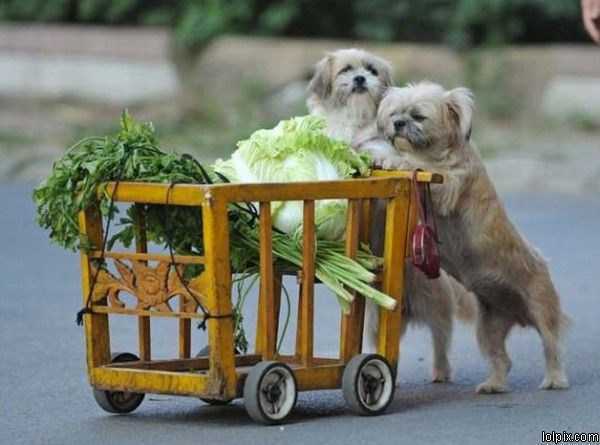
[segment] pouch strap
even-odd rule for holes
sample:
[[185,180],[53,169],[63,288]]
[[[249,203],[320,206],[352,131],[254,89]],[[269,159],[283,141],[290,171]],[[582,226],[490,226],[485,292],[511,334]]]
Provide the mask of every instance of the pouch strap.
[[417,203],[420,221],[427,226],[431,219],[431,227],[436,243],[441,244],[438,237],[437,227],[435,215],[433,208],[433,201],[431,191],[430,183],[425,184],[425,189],[423,192],[421,185],[417,180],[417,176],[419,172],[424,171],[418,168],[413,171],[412,180],[414,198]]

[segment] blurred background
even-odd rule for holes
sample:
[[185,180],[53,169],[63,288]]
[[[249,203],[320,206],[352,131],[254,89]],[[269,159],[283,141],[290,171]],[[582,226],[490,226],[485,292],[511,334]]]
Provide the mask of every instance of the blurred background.
[[193,153],[207,162],[232,152],[236,141],[292,115],[305,114],[305,89],[314,64],[328,50],[353,46],[369,49],[394,62],[397,84],[425,78],[450,86],[465,85],[475,90],[478,110],[473,134],[500,189],[518,190],[524,188],[590,195],[600,191],[600,49],[590,43],[581,23],[579,0],[359,0],[0,0],[0,181],[37,181],[48,173],[53,160],[80,137],[105,134],[115,129],[121,109],[128,108],[136,118],[153,120],[164,148]]

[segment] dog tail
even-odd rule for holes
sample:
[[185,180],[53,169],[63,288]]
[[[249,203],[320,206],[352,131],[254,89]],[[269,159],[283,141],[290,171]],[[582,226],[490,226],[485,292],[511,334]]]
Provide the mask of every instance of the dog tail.
[[456,318],[465,323],[473,323],[476,321],[478,313],[478,305],[476,297],[473,293],[466,290],[462,284],[461,284],[452,277],[448,275],[448,279],[450,295],[454,305],[455,313]]

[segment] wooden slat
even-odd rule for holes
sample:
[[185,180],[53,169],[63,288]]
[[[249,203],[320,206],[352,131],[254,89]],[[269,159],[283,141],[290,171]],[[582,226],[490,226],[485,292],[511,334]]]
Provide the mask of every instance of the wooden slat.
[[359,240],[363,243],[369,243],[370,239],[371,209],[372,204],[371,199],[365,199],[361,200],[360,219]]
[[[184,359],[190,358],[191,354],[191,319],[180,318],[178,322],[178,350],[179,358]],[[182,295],[179,298],[179,309],[181,313],[185,310],[185,299]]]
[[179,395],[198,396],[214,398],[218,398],[222,395],[213,389],[209,375],[153,370],[122,369],[102,367],[91,370],[91,384],[98,389],[118,391],[127,391],[145,393],[168,394]]
[[[141,360],[147,361],[151,360],[151,334],[150,317],[146,316],[142,316],[138,318],[138,332],[139,356]],[[137,204],[134,206],[135,218],[135,238],[136,252],[139,254],[147,254],[147,242],[145,216],[143,205]]]
[[297,385],[299,391],[331,389],[336,389],[341,387],[342,377],[345,365],[341,364],[337,365],[324,365],[307,368],[294,369]]
[[150,316],[145,315],[138,317],[138,335],[139,353],[140,359],[145,360],[151,360],[151,333]]
[[408,187],[408,181],[393,178],[371,178],[334,181],[249,184],[251,183],[223,184],[204,186],[213,195],[229,202],[276,201],[300,200],[345,199],[359,199],[377,197],[392,197],[398,192]]
[[[121,182],[115,195],[115,200],[122,202],[133,202],[155,204],[166,204],[168,194],[170,205],[200,206],[208,199],[217,198],[232,202],[273,201],[300,200],[381,198],[394,196],[398,191],[407,189],[408,182],[403,180],[412,178],[412,171],[385,171],[375,170],[372,177],[368,178],[336,181],[302,182],[295,183],[231,184],[198,185],[180,184],[171,187],[167,184],[132,182]],[[420,172],[417,179],[421,182],[428,182],[439,183],[443,182],[443,176],[436,173]],[[106,192],[111,195],[115,186],[115,182],[107,183]]]
[[[312,362],[314,366],[325,365],[341,365],[345,364],[338,358],[326,357],[313,357]],[[303,367],[303,365],[298,361],[298,357],[294,355],[278,355],[276,360],[289,364],[292,368],[297,367]]]
[[147,254],[147,245],[146,224],[146,220],[145,215],[144,206],[137,203],[134,207],[135,220],[134,233],[135,237],[136,253],[141,254]]
[[[370,176],[376,177],[380,177],[390,178],[390,177],[406,179],[412,179],[413,175],[413,171],[401,170],[373,170]],[[438,173],[426,172],[425,171],[417,173],[417,182],[427,182],[441,184],[444,180],[444,176]]]
[[273,294],[274,316],[274,327],[276,347],[279,336],[279,322],[281,306],[281,301],[283,282],[283,275],[280,271],[276,270],[274,271],[273,288]]
[[95,314],[100,314],[123,315],[153,317],[161,317],[185,319],[203,319],[204,315],[201,313],[169,312],[164,312],[156,310],[147,310],[112,307],[100,305],[92,305],[92,312]]
[[[406,188],[408,182],[392,177],[369,178],[334,181],[271,183],[235,183],[204,185],[179,184],[175,186],[164,184],[133,182],[121,182],[115,195],[115,202],[132,202],[152,204],[167,204],[167,194],[169,205],[198,206],[211,199],[224,200],[228,202],[277,201],[311,199],[309,200],[332,199],[357,199],[377,197],[392,197],[398,190]],[[107,194],[112,194],[115,186],[115,182],[109,182],[106,186]]]
[[256,352],[262,355],[264,360],[272,360],[275,354],[277,336],[276,327],[276,318],[279,312],[275,313],[274,294],[274,278],[272,244],[272,231],[271,208],[269,202],[260,202],[260,288],[258,308],[258,313],[256,337]]
[[[163,204],[187,206],[200,206],[205,200],[205,196],[207,191],[202,185],[179,184],[175,186],[164,184],[136,182],[125,182],[120,182],[116,193],[114,196],[116,202],[131,202],[151,204]],[[115,182],[110,182],[106,184],[106,193],[111,196],[115,186]]]
[[302,351],[303,323],[303,311],[302,309],[304,304],[303,301],[304,301],[303,280],[301,276],[301,271],[299,271],[297,276],[298,284],[298,294],[297,313],[296,328],[295,351],[295,355],[299,361]]
[[[108,316],[104,314],[92,314],[84,315],[84,323],[88,374],[93,368],[110,362],[110,346],[109,325]],[[87,209],[79,213],[79,224],[81,236],[86,239],[97,248],[100,248],[102,244],[103,233],[101,215],[97,206],[92,206]],[[93,274],[89,255],[83,250],[81,250],[80,259],[82,283],[83,305],[86,306],[89,293],[93,278]]]
[[[334,363],[314,364],[310,368],[296,363],[288,363],[294,372],[296,378],[298,391],[326,390],[327,389],[337,389],[341,388],[344,369],[345,365],[341,363]],[[236,370],[238,377],[238,396],[243,395],[243,382],[252,367],[238,367]]]
[[[153,370],[174,371],[207,370],[209,366],[209,361],[208,357],[195,357],[197,358],[176,359],[145,361],[126,362],[109,364],[104,367],[109,368],[120,368],[143,369]],[[256,354],[235,356],[235,362],[236,366],[251,366],[257,363],[261,360],[261,356]]]
[[349,200],[347,211],[347,223],[345,237],[345,254],[351,258],[355,258],[358,248],[360,221],[360,216],[361,200]]
[[[104,257],[106,258],[121,259],[125,259],[139,261],[157,261],[171,263],[171,259],[170,255],[149,253],[117,252],[105,252]],[[175,263],[178,264],[205,264],[205,257],[200,256],[174,255]],[[101,251],[95,250],[89,253],[90,257],[95,258],[101,258]]]
[[202,208],[203,228],[203,238],[206,258],[205,271],[207,275],[207,310],[213,316],[229,316],[225,318],[212,318],[207,321],[210,352],[210,367],[211,387],[210,392],[218,393],[225,398],[235,398],[237,388],[234,355],[233,323],[231,297],[231,276],[229,252],[229,230],[227,202],[208,197]]
[[301,318],[297,334],[300,340],[299,359],[306,366],[311,366],[312,362],[314,343],[314,283],[315,261],[315,243],[316,239],[315,230],[315,202],[311,200],[305,200],[303,210],[303,258],[301,296],[300,312]]
[[410,193],[406,192],[389,201],[387,208],[385,234],[383,280],[382,291],[397,300],[397,306],[393,311],[385,310],[379,310],[378,353],[385,357],[393,368],[396,369],[399,352],[399,344],[402,310],[402,301],[404,289],[404,266],[407,238],[409,217]]
[[[355,355],[361,351],[362,343],[362,335],[365,304],[364,297],[359,295],[353,301],[350,308],[350,313],[346,315],[342,315],[341,326],[340,349],[340,358],[346,363]],[[355,258],[358,250],[360,221],[360,213],[362,205],[361,200],[349,200],[347,215],[347,222],[345,238],[345,254],[351,258]]]

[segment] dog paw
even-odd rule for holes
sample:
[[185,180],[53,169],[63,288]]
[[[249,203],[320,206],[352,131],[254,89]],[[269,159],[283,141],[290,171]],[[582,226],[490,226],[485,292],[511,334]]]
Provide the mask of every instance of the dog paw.
[[548,390],[552,390],[569,389],[569,384],[568,379],[564,373],[558,373],[553,375],[547,375],[542,382],[539,387],[541,389]]
[[496,394],[508,392],[508,389],[506,385],[492,380],[487,380],[476,387],[476,392],[479,394]]
[[380,160],[380,164],[382,169],[387,170],[392,170],[401,169],[405,167],[405,160],[401,157],[387,157],[384,159]]
[[432,374],[432,383],[447,383],[451,381],[451,372],[449,368],[434,368]]
[[380,165],[382,169],[386,170],[390,170],[395,169],[394,163],[391,161],[387,159],[379,161],[379,165]]
[[390,164],[387,158],[386,157],[374,156],[376,155],[372,156],[372,165],[374,168],[383,169],[390,169]]

